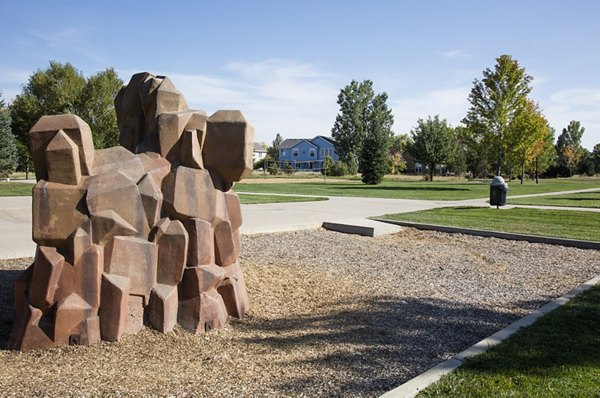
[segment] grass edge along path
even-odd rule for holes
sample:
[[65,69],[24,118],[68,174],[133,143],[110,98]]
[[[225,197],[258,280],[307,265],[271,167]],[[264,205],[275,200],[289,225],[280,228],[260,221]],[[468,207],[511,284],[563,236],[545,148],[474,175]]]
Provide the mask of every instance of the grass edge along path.
[[539,209],[521,208],[499,209],[484,207],[445,207],[408,213],[388,214],[376,218],[401,221],[466,228],[541,236],[592,241],[600,241],[600,213],[585,211],[573,211],[553,209]]
[[523,205],[546,206],[555,206],[589,208],[600,208],[600,191],[596,191],[592,192],[585,192],[566,194],[544,196],[520,198],[507,198],[507,204],[512,205]]
[[585,397],[600,396],[600,332],[600,285],[597,285],[578,295],[566,304],[543,316],[530,326],[519,330],[508,339],[484,353],[471,358],[467,358],[461,368],[447,375],[420,393],[418,398],[445,397],[514,397],[518,396],[537,397]]

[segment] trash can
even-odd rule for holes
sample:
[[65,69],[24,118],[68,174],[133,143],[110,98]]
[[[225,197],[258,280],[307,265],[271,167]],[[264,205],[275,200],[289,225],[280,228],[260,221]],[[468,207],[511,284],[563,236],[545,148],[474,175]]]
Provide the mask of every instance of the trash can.
[[499,207],[506,205],[506,200],[508,189],[508,185],[501,176],[495,176],[492,181],[490,185],[490,205]]

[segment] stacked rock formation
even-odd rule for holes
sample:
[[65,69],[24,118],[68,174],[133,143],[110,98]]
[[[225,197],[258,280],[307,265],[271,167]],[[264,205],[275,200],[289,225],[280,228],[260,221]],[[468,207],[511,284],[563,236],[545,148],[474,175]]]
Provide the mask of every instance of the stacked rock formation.
[[9,344],[10,348],[24,351],[72,344],[89,345],[100,340],[117,341],[125,334],[139,332],[145,323],[162,332],[170,332],[176,323],[195,333],[223,327],[228,315],[241,318],[247,309],[247,294],[239,263],[241,214],[239,198],[230,187],[251,171],[253,130],[239,111],[219,111],[209,117],[203,112],[188,109],[185,99],[168,78],[142,73],[133,76],[115,99],[121,146],[95,151],[89,126],[76,115],[43,116],[30,130],[30,142],[38,181],[33,190],[33,239],[38,246],[34,262],[15,283],[16,319]]

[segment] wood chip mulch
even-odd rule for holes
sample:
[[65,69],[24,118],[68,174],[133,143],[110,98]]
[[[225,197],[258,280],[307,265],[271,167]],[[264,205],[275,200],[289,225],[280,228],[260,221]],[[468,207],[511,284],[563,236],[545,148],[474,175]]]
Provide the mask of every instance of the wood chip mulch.
[[14,318],[12,283],[32,259],[0,260],[0,397],[56,396],[89,397],[101,396],[266,397],[363,396],[376,397],[457,353],[587,280],[600,274],[600,252],[540,244],[421,231],[406,228],[396,235],[368,238],[317,230],[243,237],[242,263],[252,309],[244,320],[231,319],[224,329],[201,335],[193,335],[179,328],[166,336],[146,327],[140,334],[127,336],[117,343],[102,343],[88,347],[70,347],[26,353],[5,350]]

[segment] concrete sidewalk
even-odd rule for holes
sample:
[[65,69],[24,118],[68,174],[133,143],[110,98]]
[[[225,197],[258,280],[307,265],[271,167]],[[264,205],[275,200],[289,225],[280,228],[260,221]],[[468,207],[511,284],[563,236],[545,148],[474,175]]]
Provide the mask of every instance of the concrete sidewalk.
[[[354,223],[358,220],[393,213],[411,212],[435,208],[457,206],[473,206],[488,207],[487,198],[453,201],[439,201],[395,199],[340,197],[330,197],[327,201],[242,205],[243,223],[241,230],[243,234],[269,233],[319,228],[324,222],[337,223]],[[32,257],[35,253],[36,244],[31,240],[31,197],[0,197],[0,259],[24,257]],[[584,190],[552,193],[559,194],[594,191],[588,189]],[[572,210],[600,211],[600,209],[574,208],[566,208]],[[518,197],[551,195],[547,194],[523,195]]]
[[[328,201],[242,205],[243,223],[241,230],[243,234],[270,233],[319,228],[325,222],[350,222],[355,223],[356,220],[386,214],[408,212],[446,206],[453,206],[455,202],[364,198],[331,197]],[[34,256],[36,245],[31,239],[31,197],[0,197],[0,259],[24,257]],[[485,205],[485,201],[481,200],[479,205]]]

